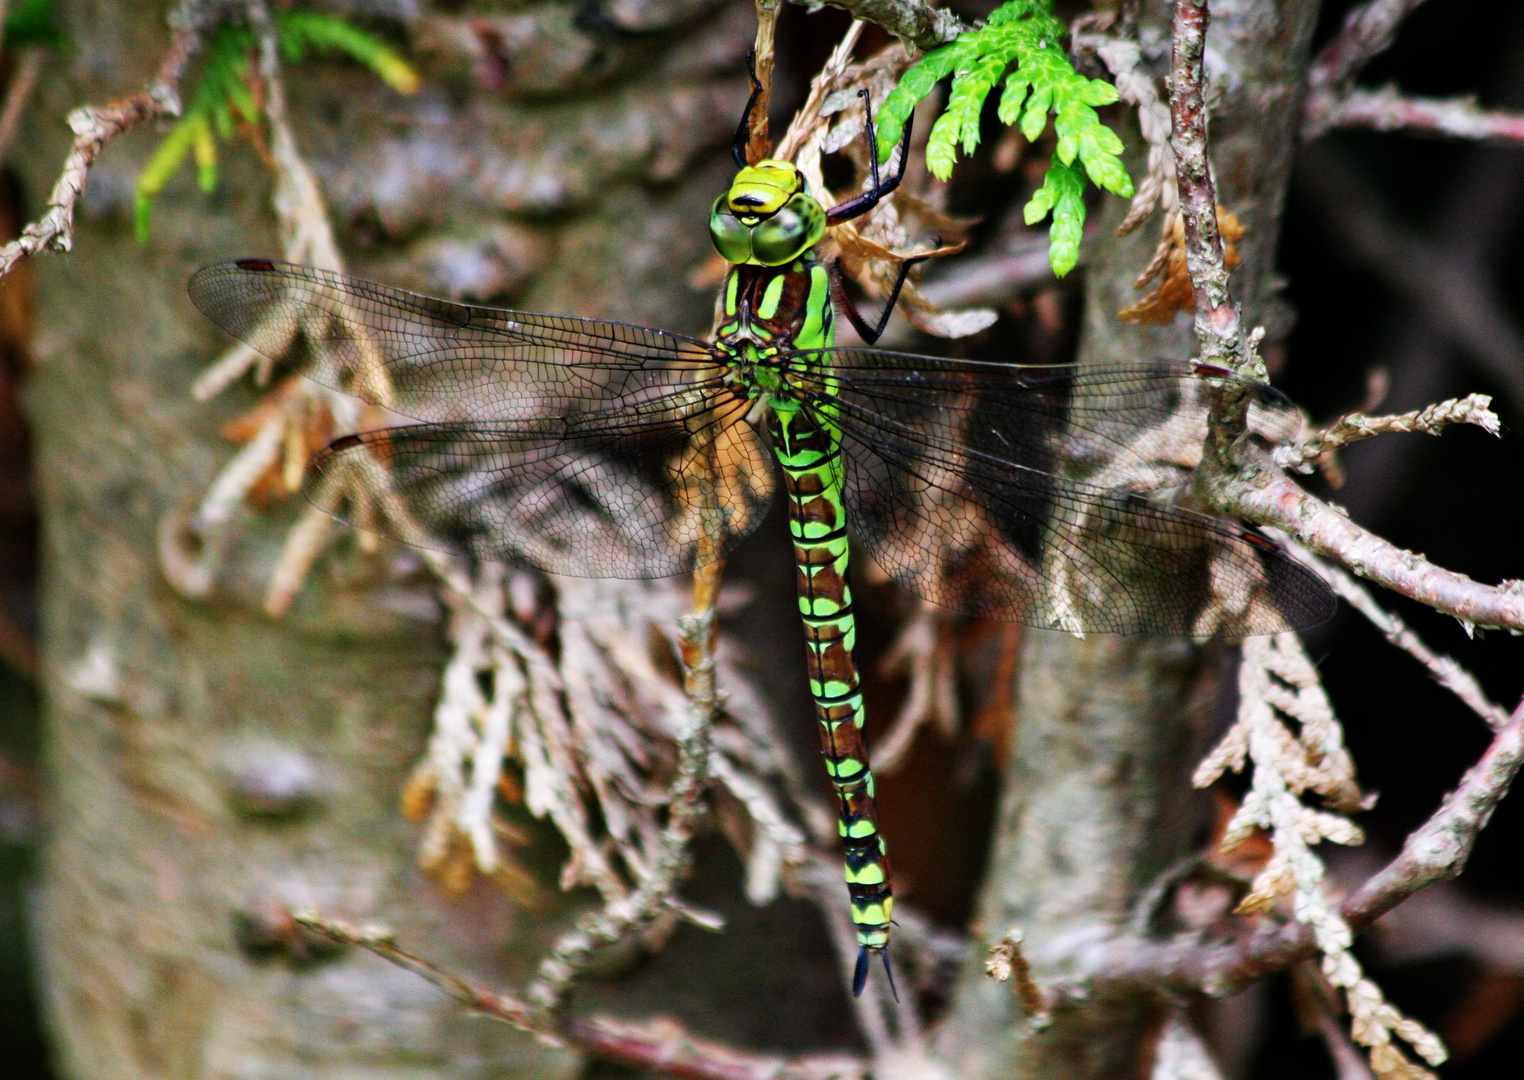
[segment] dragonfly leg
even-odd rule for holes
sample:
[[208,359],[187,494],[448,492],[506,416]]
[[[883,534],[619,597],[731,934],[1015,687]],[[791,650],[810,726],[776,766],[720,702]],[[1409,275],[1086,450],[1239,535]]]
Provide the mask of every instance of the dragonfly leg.
[[748,153],[753,113],[764,90],[756,71],[756,53],[754,48],[748,52],[747,60],[748,72],[752,85],[752,90],[736,132],[732,147],[733,158],[738,168],[745,169],[749,166]]
[[924,256],[908,259],[901,263],[898,276],[876,324],[870,327],[845,288],[845,275],[841,269],[839,258],[830,265],[830,289],[832,298],[838,311],[846,316],[866,344],[872,346],[882,334],[892,314],[911,267],[930,257]]
[[827,224],[835,226],[867,213],[898,187],[903,178],[907,164],[914,117],[907,118],[899,150],[899,162],[894,175],[882,179],[878,168],[875,130],[872,120],[868,91],[864,89],[858,92],[863,97],[866,116],[865,131],[869,146],[869,160],[871,183],[871,189],[827,211]]

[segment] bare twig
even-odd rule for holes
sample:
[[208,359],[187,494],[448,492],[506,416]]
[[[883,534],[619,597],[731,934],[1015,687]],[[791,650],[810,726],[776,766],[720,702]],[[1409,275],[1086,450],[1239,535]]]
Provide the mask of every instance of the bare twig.
[[389,929],[373,926],[356,926],[340,920],[329,919],[311,911],[292,912],[294,921],[314,932],[341,944],[361,947],[400,967],[419,975],[462,1005],[505,1021],[522,1030],[533,1031],[533,1009],[527,1004],[511,997],[473,986],[462,977],[400,947]]
[[1501,421],[1490,409],[1491,399],[1488,395],[1472,394],[1462,399],[1452,399],[1402,414],[1373,417],[1358,413],[1346,415],[1329,427],[1293,444],[1279,448],[1273,457],[1276,463],[1297,472],[1311,475],[1326,456],[1354,442],[1386,433],[1406,433],[1419,432],[1436,435],[1453,423],[1473,424],[1494,435],[1500,435]]
[[1463,621],[1469,627],[1496,628],[1524,632],[1524,586],[1515,581],[1491,587],[1431,563],[1421,555],[1403,550],[1355,523],[1332,506],[1305,491],[1275,469],[1263,469],[1250,477],[1231,476],[1208,481],[1214,506],[1248,521],[1278,528],[1321,555],[1334,559],[1361,576]]
[[0,248],[0,276],[7,274],[21,257],[43,251],[65,252],[72,248],[75,209],[85,190],[89,169],[107,142],[127,130],[161,114],[178,115],[181,107],[177,89],[190,61],[202,43],[202,4],[196,0],[183,0],[170,17],[173,34],[170,46],[155,75],[141,92],[103,106],[82,106],[69,113],[68,122],[75,138],[47,202],[48,211],[22,230],[21,236]]
[[525,1001],[476,986],[460,976],[398,946],[390,932],[372,927],[360,927],[301,911],[293,916],[299,924],[336,942],[361,947],[426,979],[461,1005],[547,1039],[567,1042],[601,1058],[669,1075],[700,1080],[856,1080],[866,1075],[866,1063],[850,1057],[815,1057],[791,1060],[763,1055],[748,1055],[692,1036],[672,1020],[637,1022],[596,1016],[579,1018],[551,1029],[537,1021],[538,1012]]
[[1313,94],[1342,89],[1364,65],[1391,45],[1402,20],[1424,0],[1369,0],[1349,12],[1339,33],[1323,48],[1310,67],[1308,78]]
[[1302,137],[1309,140],[1336,128],[1357,128],[1482,141],[1512,143],[1524,141],[1524,115],[1480,107],[1473,97],[1433,98],[1405,96],[1392,86],[1375,89],[1352,88],[1338,95],[1311,96],[1304,107]]
[[[27,105],[37,84],[46,54],[42,46],[32,45],[23,49],[7,86],[3,105],[0,105],[0,163],[3,163],[16,136]],[[3,12],[0,12],[0,26],[3,26]]]
[[677,740],[678,763],[667,801],[669,819],[659,839],[650,872],[626,900],[610,903],[601,911],[584,916],[573,930],[562,937],[543,961],[529,995],[537,1007],[552,1013],[561,1007],[572,983],[598,950],[625,939],[672,909],[676,888],[689,860],[689,842],[702,809],[702,799],[708,783],[712,724],[719,706],[715,672],[715,606],[723,564],[715,560],[695,571],[694,612],[680,620],[680,648],[685,669],[685,690],[689,704],[687,723]]
[[1351,925],[1364,926],[1422,888],[1458,876],[1468,860],[1479,833],[1509,789],[1524,759],[1524,701],[1497,732],[1479,762],[1470,769],[1432,817],[1408,837],[1398,857],[1343,902],[1342,911]]
[[904,675],[909,683],[903,705],[887,733],[877,741],[874,750],[874,766],[878,776],[886,776],[897,770],[909,752],[921,727],[935,722],[947,738],[956,736],[961,719],[957,690],[956,655],[947,620],[928,603],[907,621],[879,667],[886,676]]
[[1348,246],[1414,307],[1424,311],[1506,391],[1511,405],[1524,413],[1524,335],[1507,313],[1483,267],[1443,245],[1427,242],[1389,219],[1372,204],[1370,188],[1346,157],[1334,147],[1321,145],[1302,154],[1297,175],[1324,209],[1324,218]]
[[[1501,974],[1524,975],[1524,909],[1479,898],[1456,880],[1431,886],[1382,916],[1373,926],[1372,943],[1384,963],[1415,964],[1443,957],[1466,957],[1483,969]],[[1350,852],[1333,862],[1333,871],[1342,881],[1372,877],[1382,861],[1367,852]]]
[[970,28],[950,11],[914,0],[824,0],[824,2],[847,11],[856,18],[877,24],[904,43],[924,51],[953,40]]
[[747,119],[751,124],[748,142],[748,160],[757,161],[771,156],[771,139],[769,127],[769,116],[775,59],[775,38],[777,19],[783,0],[756,0],[757,30],[752,54],[758,86],[758,96]]
[[[1172,119],[1171,145],[1174,152],[1179,211],[1184,224],[1187,263],[1195,300],[1195,329],[1201,345],[1201,361],[1262,378],[1265,372],[1253,370],[1242,329],[1239,310],[1230,293],[1224,246],[1218,225],[1216,192],[1208,154],[1203,62],[1208,15],[1206,0],[1175,0],[1169,100]],[[1241,430],[1241,420],[1226,416],[1220,419]]]
[[1426,667],[1437,683],[1450,691],[1494,729],[1501,728],[1508,718],[1507,711],[1489,699],[1475,678],[1451,658],[1431,650],[1399,616],[1381,607],[1368,590],[1342,568],[1313,557],[1298,546],[1288,545],[1289,549],[1325,580],[1331,588],[1360,612],[1396,647],[1408,653]]
[[288,261],[311,264],[323,269],[342,271],[343,266],[320,190],[297,147],[288,120],[277,37],[267,4],[262,0],[254,0],[248,6],[248,16],[259,40],[259,66],[265,92],[264,108],[269,123],[276,187],[273,201],[282,232],[283,250]]
[[[1205,944],[1192,932],[1161,943],[1120,936],[1104,942],[1054,943],[1073,952],[1080,973],[1074,978],[1047,987],[1054,1006],[1111,988],[1156,993],[1206,993],[1215,997],[1234,993],[1260,978],[1318,952],[1312,929],[1302,923],[1266,924],[1253,933],[1228,944]],[[1524,759],[1524,705],[1522,701],[1493,739],[1487,750],[1430,818],[1409,836],[1400,855],[1344,900],[1339,913],[1352,931],[1358,932],[1420,890],[1461,874],[1479,833],[1509,789]]]
[[1344,1026],[1338,1001],[1332,988],[1311,963],[1303,962],[1293,967],[1293,1001],[1299,1005],[1298,1011],[1305,1025],[1313,1027],[1322,1039],[1334,1066],[1338,1080],[1375,1080],[1375,1076],[1365,1058],[1354,1045]]
[[[1001,250],[956,259],[928,274],[920,289],[928,300],[939,308],[952,309],[980,306],[1000,307],[1055,280],[1048,257],[1048,241],[1045,235],[1033,232],[1029,235],[1016,237]],[[1081,264],[1085,259],[1085,246],[1081,247]]]
[[606,1017],[571,1020],[564,1032],[571,1042],[604,1059],[691,1080],[859,1080],[870,1075],[867,1062],[846,1056],[814,1056],[791,1060],[767,1055],[749,1054],[689,1035],[678,1023],[669,1019],[635,1022]]
[[1524,141],[1524,116],[1483,109],[1470,97],[1441,99],[1404,96],[1393,86],[1372,90],[1351,86],[1352,79],[1363,65],[1390,46],[1402,21],[1423,0],[1372,0],[1350,12],[1340,33],[1324,48],[1309,70],[1309,93],[1303,105],[1303,138],[1313,138],[1331,129],[1355,127],[1489,141]]

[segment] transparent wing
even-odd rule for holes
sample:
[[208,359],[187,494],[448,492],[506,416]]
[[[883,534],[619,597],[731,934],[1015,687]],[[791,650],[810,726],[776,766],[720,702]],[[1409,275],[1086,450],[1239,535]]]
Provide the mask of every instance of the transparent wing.
[[[809,394],[810,409],[841,428],[849,520],[872,557],[901,584],[937,604],[976,615],[1074,631],[1241,636],[1314,625],[1332,614],[1333,598],[1314,575],[1251,529],[1147,497],[1142,491],[1170,487],[1198,460],[1209,385],[1186,366],[1026,368],[851,350],[812,355],[829,364],[830,375],[805,374],[808,357],[800,356],[792,380]],[[1295,412],[1269,387],[1240,382],[1250,401],[1250,425],[1268,442],[1285,436]]]
[[1241,392],[1248,404],[1247,424],[1252,436],[1265,445],[1277,445],[1297,435],[1301,420],[1295,406],[1272,386],[1227,375],[1203,378],[1191,364],[1166,359],[1122,365],[1018,365],[916,356],[858,349],[834,349],[798,357],[818,356],[815,367],[835,371],[859,408],[880,409],[889,417],[950,409],[961,417],[971,436],[989,452],[1080,479],[1157,466],[1162,461],[1187,469],[1195,467],[1206,431],[1209,396],[1214,383]]
[[414,419],[435,422],[472,421],[498,423],[622,407],[660,398],[676,387],[717,372],[712,347],[698,340],[637,326],[452,303],[313,268],[258,259],[247,259],[205,267],[191,277],[188,290],[195,305],[222,329],[271,359],[288,362],[313,380]]
[[579,577],[651,578],[678,575],[725,554],[758,525],[771,499],[774,483],[770,451],[743,418],[747,403],[729,398],[705,403],[679,415],[621,414],[618,424],[552,417],[513,426],[463,423],[417,424],[339,438],[314,459],[305,492],[313,503],[360,527],[412,544]]

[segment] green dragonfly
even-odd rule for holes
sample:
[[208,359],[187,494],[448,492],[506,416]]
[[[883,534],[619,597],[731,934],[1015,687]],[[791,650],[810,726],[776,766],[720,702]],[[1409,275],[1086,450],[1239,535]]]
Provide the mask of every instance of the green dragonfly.
[[826,770],[837,798],[846,882],[860,948],[852,991],[860,994],[876,952],[893,987],[887,952],[894,899],[863,736],[865,714],[856,661],[848,531],[889,576],[928,601],[966,614],[1076,632],[1244,636],[1312,626],[1332,614],[1333,596],[1311,572],[1253,530],[1179,505],[1189,461],[1161,468],[1167,445],[1201,445],[1207,395],[1229,382],[1250,399],[1250,429],[1269,442],[1294,432],[1295,410],[1273,390],[1200,365],[1023,366],[834,347],[834,318],[843,313],[871,346],[892,313],[908,264],[872,326],[814,250],[828,229],[868,212],[899,185],[908,151],[909,125],[892,176],[873,171],[865,192],[826,210],[790,162],[746,159],[744,118],[733,151],[740,171],[710,213],[712,243],[728,263],[721,325],[712,341],[621,323],[487,308],[438,300],[311,268],[252,258],[205,268],[190,279],[191,299],[215,323],[263,354],[413,423],[340,437],[312,460],[308,492],[341,474],[373,500],[400,502],[423,533],[368,516],[360,524],[410,542],[562,575],[649,578],[680,575],[726,555],[761,522],[781,479],[797,566],[798,600]]

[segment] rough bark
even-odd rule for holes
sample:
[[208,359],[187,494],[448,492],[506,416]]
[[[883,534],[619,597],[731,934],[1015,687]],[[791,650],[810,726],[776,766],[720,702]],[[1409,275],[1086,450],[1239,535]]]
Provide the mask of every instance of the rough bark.
[[[1148,993],[1100,997],[1060,1009],[1043,1029],[1024,1016],[1009,985],[992,983],[982,970],[987,948],[1013,926],[1023,929],[1035,980],[1071,973],[1054,960],[1093,934],[1125,925],[1151,882],[1174,861],[1202,845],[1206,805],[1190,791],[1189,773],[1202,748],[1221,664],[1189,642],[1095,637],[1081,640],[1050,633],[1031,633],[1022,657],[1013,766],[1006,779],[990,867],[978,905],[975,946],[937,1047],[939,1056],[958,1064],[960,1076],[1056,1080],[1132,1076],[1145,1067],[1160,1003]],[[1271,275],[1317,4],[1308,0],[1224,0],[1212,3],[1208,50],[1225,68],[1210,71],[1221,94],[1214,104],[1209,136],[1220,201],[1248,227],[1231,285],[1249,326],[1266,322],[1272,344],[1287,328],[1275,300]],[[1159,234],[1150,224],[1118,242],[1111,233],[1126,207],[1111,199],[1086,279],[1081,363],[1126,362],[1141,357],[1194,355],[1196,342],[1187,313],[1165,328],[1122,324],[1115,313],[1138,299],[1132,281],[1147,262]],[[1168,41],[1170,6],[1153,4],[1143,18]],[[1143,146],[1134,126],[1129,139],[1134,176],[1143,168]],[[1167,71],[1168,55],[1157,57],[1155,71]]]
[[[312,905],[389,924],[416,949],[487,982],[521,986],[558,924],[553,911],[523,911],[489,883],[452,903],[413,868],[414,833],[397,812],[397,793],[426,736],[443,653],[438,607],[426,576],[396,577],[395,556],[334,560],[282,621],[261,614],[262,591],[293,505],[248,518],[211,596],[191,601],[161,575],[155,540],[165,516],[193,504],[232,451],[218,427],[256,402],[257,390],[237,389],[207,407],[189,400],[190,381],[226,345],[185,299],[186,276],[213,259],[278,251],[268,207],[271,180],[246,142],[224,150],[221,192],[204,198],[187,169],[160,197],[148,246],[132,239],[131,186],[157,135],[145,129],[110,146],[92,173],[73,255],[38,261],[36,368],[29,394],[44,523],[44,659],[52,810],[38,925],[47,1007],[64,1075],[78,1080],[349,1075],[566,1076],[578,1059],[463,1012],[414,976],[366,955],[309,953],[266,922],[281,905]],[[748,10],[701,2],[611,6],[612,26],[573,24],[554,3],[513,9],[513,34],[478,32],[462,13],[411,29],[429,78],[418,97],[404,100],[352,65],[307,62],[288,76],[299,141],[323,181],[354,271],[425,289],[703,331],[711,302],[684,283],[705,252],[702,222],[746,88],[737,74],[752,31]],[[65,111],[130,91],[151,71],[166,44],[162,7],[119,0],[75,0],[58,5],[70,48],[55,59],[18,156],[31,195],[46,191],[66,146]],[[452,274],[485,264],[495,276],[462,280]],[[267,797],[285,781],[297,797]]]

